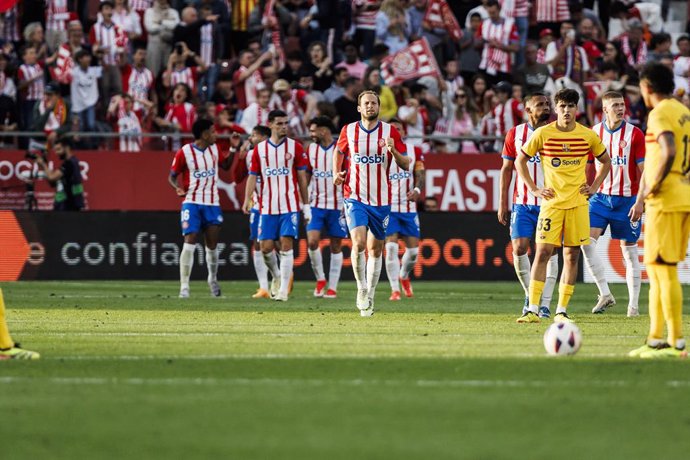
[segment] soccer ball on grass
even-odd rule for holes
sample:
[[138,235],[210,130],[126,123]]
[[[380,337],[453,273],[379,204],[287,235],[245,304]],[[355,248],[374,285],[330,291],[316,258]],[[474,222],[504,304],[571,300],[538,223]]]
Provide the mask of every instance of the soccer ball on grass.
[[547,354],[556,356],[573,355],[579,350],[582,342],[582,336],[578,327],[572,323],[553,323],[546,331],[544,335],[544,344]]

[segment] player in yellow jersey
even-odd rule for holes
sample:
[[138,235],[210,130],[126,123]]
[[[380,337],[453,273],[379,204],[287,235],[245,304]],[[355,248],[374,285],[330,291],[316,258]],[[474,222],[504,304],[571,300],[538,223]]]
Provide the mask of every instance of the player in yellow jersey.
[[[649,301],[650,331],[645,345],[630,352],[629,356],[646,358],[687,357],[686,345],[682,332],[682,291],[677,272],[677,263],[684,260],[690,234],[690,128],[690,110],[672,96],[674,89],[674,77],[672,71],[660,64],[650,64],[643,69],[640,78],[641,93],[647,107],[651,109],[648,116],[646,136],[646,165],[636,202],[630,213],[631,220],[639,220],[644,208],[646,212],[644,260],[649,278]],[[667,328],[667,341],[663,340],[664,320]]]
[[[559,286],[559,298],[554,322],[571,322],[566,312],[577,276],[580,247],[589,243],[589,216],[587,199],[596,192],[610,170],[610,158],[603,143],[593,131],[575,121],[579,96],[575,90],[563,89],[556,93],[554,97],[557,120],[536,130],[522,149],[516,162],[516,169],[532,194],[543,199],[538,219],[536,237],[536,250],[529,287],[529,308],[516,322],[523,323],[539,322],[538,309],[545,282],[547,265],[554,249],[562,245],[564,264]],[[528,160],[539,153],[541,162],[544,171],[544,186],[540,189],[531,178],[528,169]],[[588,184],[585,171],[588,159],[591,154],[602,164],[592,184]]]
[[5,308],[2,290],[0,288],[0,361],[11,359],[34,360],[40,358],[40,354],[36,352],[22,349],[19,344],[14,342],[11,337],[8,328],[5,317]]

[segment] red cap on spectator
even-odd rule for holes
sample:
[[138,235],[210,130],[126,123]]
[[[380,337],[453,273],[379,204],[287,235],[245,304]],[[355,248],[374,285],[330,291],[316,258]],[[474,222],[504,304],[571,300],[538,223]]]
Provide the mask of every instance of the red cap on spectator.
[[539,33],[539,37],[542,38],[547,35],[553,35],[553,31],[549,28],[545,28],[547,29],[544,29]]

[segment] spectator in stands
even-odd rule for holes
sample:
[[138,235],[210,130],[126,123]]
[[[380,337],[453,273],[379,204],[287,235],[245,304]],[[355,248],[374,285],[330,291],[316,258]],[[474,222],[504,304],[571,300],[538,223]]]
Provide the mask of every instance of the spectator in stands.
[[79,211],[84,208],[83,181],[78,159],[71,153],[72,145],[72,141],[65,137],[59,137],[54,144],[54,150],[61,162],[60,169],[54,170],[46,163],[41,155],[37,156],[36,162],[45,174],[46,178],[56,189],[54,201],[54,210],[59,211]]
[[[124,54],[128,45],[128,39],[125,31],[115,24],[112,20],[114,4],[109,0],[105,0],[99,4],[99,11],[102,16],[103,21],[93,25],[90,32],[90,41],[95,55],[99,57],[102,73],[100,93],[105,101],[109,101],[111,97],[122,92],[122,86],[120,66],[125,59]],[[103,113],[107,110],[107,106],[103,106]]]
[[469,10],[465,19],[465,29],[471,29],[471,20],[473,15],[478,14],[480,17],[480,22],[482,22],[490,16],[486,7],[488,0],[481,0],[481,4]]
[[408,45],[409,41],[409,30],[406,20],[405,11],[401,5],[399,0],[384,0],[381,4],[380,8],[375,17],[376,31],[376,40],[385,44],[389,49],[390,53],[395,53]]
[[424,198],[423,207],[423,211],[426,212],[439,212],[438,200],[436,197],[432,196],[428,196]]
[[321,42],[313,42],[308,49],[308,53],[310,61],[304,64],[304,66],[307,71],[313,78],[313,88],[317,91],[324,92],[330,87],[333,80],[333,75],[332,60],[326,55],[326,45]]
[[[690,83],[687,78],[679,76],[674,74],[674,91],[673,95],[680,99],[686,94],[690,93]],[[658,62],[667,67],[673,71],[674,62],[673,57],[670,53],[663,55]]]
[[423,136],[431,132],[431,128],[428,110],[425,104],[427,86],[416,83],[411,85],[409,92],[409,98],[405,98],[405,105],[400,106],[398,110],[398,117],[405,125],[408,137],[408,142],[417,146],[421,146],[424,142]]
[[37,62],[42,63],[44,62],[48,55],[48,50],[46,42],[45,42],[43,26],[38,22],[33,22],[24,27],[23,35],[25,43],[24,47],[30,47],[34,49],[36,53],[36,58]]
[[674,74],[685,77],[690,76],[690,38],[686,35],[682,35],[677,38],[676,43],[679,50],[674,62]]
[[154,0],[153,6],[145,11],[144,20],[145,29],[148,36],[147,49],[147,68],[152,71],[153,75],[157,77],[163,69],[172,50],[173,40],[173,31],[180,21],[178,12],[174,9],[170,7],[168,0]]
[[22,29],[21,28],[20,17],[18,9],[18,5],[15,5],[10,8],[2,15],[0,15],[0,39],[4,40],[5,44],[11,44],[14,49],[18,49],[18,46],[21,39],[20,33]]
[[[112,15],[112,22],[121,28],[127,35],[131,46],[132,41],[140,39],[143,32],[141,25],[141,20],[138,14],[130,8],[128,0],[114,0],[114,5]],[[97,22],[102,22],[103,18],[101,13],[99,11]]]
[[387,121],[396,116],[398,112],[398,105],[394,94],[390,87],[382,83],[381,75],[379,69],[374,67],[369,67],[365,74],[363,85],[365,90],[371,90],[377,93],[380,99],[379,116],[382,120]]
[[560,29],[560,24],[564,21],[570,21],[571,17],[568,4],[568,0],[535,0],[532,5],[538,28],[535,30],[541,30],[548,28],[555,31]]
[[[191,102],[191,89],[185,83],[178,83],[173,88],[172,95],[165,107],[165,113],[164,117],[157,117],[154,121],[159,127],[177,133],[191,133],[191,128],[197,117],[197,112],[195,107]],[[173,136],[172,150],[178,150],[181,144],[179,136]]]
[[241,51],[247,49],[249,43],[250,35],[248,31],[249,21],[250,14],[259,0],[231,0],[231,17],[230,38],[229,42],[232,47],[231,54],[239,58]]
[[304,58],[300,50],[294,50],[287,53],[286,58],[287,64],[279,73],[277,78],[285,80],[292,85],[299,80],[300,72],[304,65]]
[[259,58],[255,58],[254,54],[248,50],[240,51],[239,62],[239,67],[233,74],[234,91],[237,98],[238,108],[242,110],[246,108],[249,104],[256,101],[256,92],[265,87],[263,79],[264,68],[263,65],[274,57],[271,51],[264,52]]
[[[17,109],[16,101],[17,93],[17,89],[14,80],[8,72],[8,58],[4,53],[0,53],[0,124],[0,131],[16,131],[17,127],[16,113]],[[0,143],[6,139],[2,138]]]
[[319,40],[326,45],[326,54],[334,63],[340,60],[345,19],[349,19],[349,14],[345,10],[350,8],[351,3],[339,0],[316,0],[314,4],[317,10],[315,14],[310,13],[312,21],[317,21],[320,32]]
[[245,132],[249,133],[257,125],[268,126],[268,113],[270,112],[269,103],[271,96],[271,91],[267,88],[263,88],[257,92],[257,100],[248,105],[246,109],[242,113],[240,125]]
[[[46,19],[45,26],[46,24],[45,40],[48,53],[54,53],[60,45],[66,41],[67,37],[67,24],[71,17],[68,6],[68,2],[63,0],[45,0],[45,7],[46,10],[45,15]],[[39,54],[39,58],[43,59]]]
[[585,50],[576,44],[576,33],[573,24],[569,22],[562,22],[560,29],[560,34],[561,38],[549,44],[546,50],[545,57],[545,62],[549,67],[554,80],[565,77],[580,85],[589,78],[589,74],[590,70],[589,63]]
[[541,64],[546,64],[546,51],[550,43],[554,42],[554,35],[552,30],[548,28],[539,31],[539,37],[537,55],[537,62]]
[[155,89],[155,78],[153,74],[146,66],[146,48],[140,45],[134,51],[132,64],[125,64],[121,69],[123,92],[131,96],[133,100],[133,110],[137,115],[142,123],[152,112],[153,107],[157,104],[158,99]]
[[339,98],[343,96],[345,92],[344,85],[345,81],[350,77],[348,70],[343,67],[334,69],[334,79],[329,88],[324,92],[324,96],[327,101],[333,103]]
[[[451,112],[449,117],[445,117],[438,120],[433,135],[460,136],[472,136],[477,134],[479,122],[479,115],[476,107],[470,98],[467,89],[464,87],[455,88],[452,107],[455,107]],[[435,148],[434,151],[441,153],[479,153],[476,145],[473,141],[468,139],[460,142],[456,140],[450,140],[446,142],[440,141],[434,141]]]
[[[524,114],[524,108],[522,101],[513,97],[513,85],[508,82],[501,82],[494,87],[498,101],[498,103],[493,110],[494,123],[496,129],[495,136],[505,136],[510,129],[522,122]],[[495,151],[500,151],[502,144],[499,140],[496,142]]]
[[108,110],[108,118],[113,124],[116,130],[120,135],[119,152],[137,152],[141,150],[142,142],[142,129],[139,117],[134,110],[134,99],[130,94],[125,93],[112,97]]
[[[352,20],[355,27],[354,42],[358,52],[361,48],[362,55],[365,59],[370,56],[376,37],[376,15],[382,4],[382,0],[353,0],[352,5]],[[350,74],[356,76],[355,72],[350,69]]]
[[590,19],[585,17],[578,23],[576,38],[577,38],[577,42],[585,51],[588,61],[589,67],[593,68],[601,57],[604,44],[597,39],[595,35],[595,27],[594,22]]
[[474,75],[478,72],[479,66],[481,59],[481,50],[483,46],[483,40],[477,34],[482,22],[481,16],[475,12],[469,20],[469,27],[465,28],[460,43],[460,54],[459,58],[460,72],[465,81],[470,81]]
[[[225,43],[229,36],[230,32],[230,0],[197,0],[193,3],[198,5],[199,13],[201,19],[211,22],[213,26],[214,42],[214,46],[213,53],[214,59],[227,58],[229,51],[229,47]],[[204,39],[204,33],[202,30],[202,47],[205,40],[208,40],[208,32]],[[197,52],[205,58],[205,52],[201,49]]]
[[627,23],[628,27],[627,32],[621,35],[618,41],[618,47],[621,51],[623,58],[627,65],[638,71],[647,63],[648,48],[646,43],[643,39],[643,29],[642,22],[637,19],[632,19]]
[[[174,50],[169,57],[166,69],[163,75],[162,82],[164,87],[169,88],[173,87],[179,83],[185,83],[191,90],[193,95],[197,94],[196,90],[200,75],[206,71],[203,60],[195,53],[188,48],[185,42],[180,42],[175,45]],[[189,63],[194,63],[197,65],[189,65]]]
[[73,128],[72,119],[69,105],[59,94],[59,88],[53,82],[45,86],[43,98],[35,104],[32,117],[33,125],[25,130],[32,131],[39,131],[44,133],[46,137],[48,147],[50,148],[58,137]]
[[606,42],[601,62],[598,63],[597,72],[601,73],[602,66],[609,63],[614,65],[621,69],[623,74],[632,74],[636,75],[636,71],[629,66],[619,49],[617,42]]
[[633,2],[616,0],[611,3],[610,12],[610,17],[620,19],[624,30],[629,32],[634,21],[639,21],[642,27],[647,28],[650,33],[660,33],[663,29],[663,19],[661,15],[661,5],[651,2]]
[[206,71],[202,76],[199,87],[202,100],[207,101],[212,99],[213,95],[220,71],[217,61],[223,54],[225,50],[222,33],[227,33],[227,29],[226,24],[219,24],[220,16],[214,14],[211,5],[207,4],[203,4],[200,9],[200,18],[207,22],[200,29],[200,48],[198,53],[204,63]]
[[487,81],[492,84],[502,81],[510,81],[512,77],[514,54],[519,50],[519,37],[516,24],[513,18],[503,18],[500,13],[501,7],[498,0],[489,0],[484,4],[490,17],[483,21],[476,35],[482,38],[484,45],[479,70],[486,74]]
[[[102,74],[102,68],[99,66],[91,66],[92,56],[87,50],[81,50],[76,53],[75,57],[76,65],[73,70],[72,74],[71,91],[71,105],[72,113],[79,121],[79,131],[88,132],[92,132],[96,130],[96,105],[99,99],[98,81]],[[85,142],[90,147],[96,145],[90,139]]]
[[671,53],[671,49],[672,41],[671,36],[667,33],[662,32],[653,35],[649,45],[650,51],[649,50],[647,62],[649,63],[660,61],[663,57]]
[[289,135],[293,137],[307,137],[309,132],[305,122],[312,119],[315,115],[317,99],[306,91],[302,89],[293,89],[286,80],[280,79],[273,83],[273,94],[269,103],[270,110],[281,110],[288,115],[289,125]]
[[537,55],[538,51],[537,46],[533,43],[527,43],[525,51],[525,64],[514,71],[514,81],[522,85],[523,91],[526,95],[536,92],[543,92],[545,87],[551,78],[548,66],[542,63],[537,63]]
[[72,80],[72,70],[75,66],[74,57],[77,52],[83,49],[91,52],[91,46],[84,42],[83,28],[81,22],[77,20],[73,20],[68,23],[68,29],[67,34],[68,38],[67,42],[62,44],[50,59],[55,64],[50,67],[51,78],[61,84],[62,89],[61,93],[68,96],[70,92],[70,84]]
[[361,116],[357,109],[357,99],[359,94],[362,90],[361,80],[355,77],[350,77],[345,81],[344,88],[344,95],[335,101],[334,104],[338,115],[337,124],[339,130],[349,123],[355,122],[361,119]]
[[485,99],[485,94],[488,88],[487,79],[481,74],[476,74],[471,81],[471,98],[474,104],[478,111],[480,117],[482,117],[491,110],[487,105]]
[[235,94],[233,90],[234,86],[232,76],[233,75],[227,74],[221,74],[218,81],[213,95],[211,101],[220,105],[229,105],[233,104],[236,109],[238,104],[234,102],[235,100]]
[[37,61],[37,57],[36,48],[28,45],[22,50],[22,59],[23,63],[19,68],[17,72],[18,82],[18,88],[20,92],[20,126],[23,131],[30,131],[34,123],[33,115],[34,109],[38,102],[43,100],[44,96],[44,71],[42,66]]
[[456,90],[461,87],[465,87],[465,80],[460,74],[459,61],[452,59],[451,60],[447,60],[443,68],[443,72],[445,88],[441,93],[442,107],[445,116],[448,116],[452,109],[453,102]]
[[349,42],[344,45],[344,50],[345,60],[336,65],[336,69],[342,67],[347,69],[350,76],[361,80],[364,76],[368,66],[359,59],[358,50],[357,46],[353,42]]
[[[226,135],[251,133],[251,130],[247,131],[239,124],[235,123],[231,108],[227,107],[223,107],[216,116],[211,117],[211,119],[215,120],[216,133],[219,135]],[[218,138],[217,141],[219,151],[223,154],[227,153],[230,146],[230,141],[226,138]]]

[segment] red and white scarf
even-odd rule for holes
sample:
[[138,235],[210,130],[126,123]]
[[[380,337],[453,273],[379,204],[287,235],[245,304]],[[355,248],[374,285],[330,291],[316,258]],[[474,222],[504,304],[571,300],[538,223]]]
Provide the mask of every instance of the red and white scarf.
[[638,45],[637,56],[633,56],[633,53],[630,44],[628,35],[626,33],[621,39],[621,50],[625,57],[629,65],[634,66],[645,63],[647,59],[647,47],[646,43],[642,39]]

